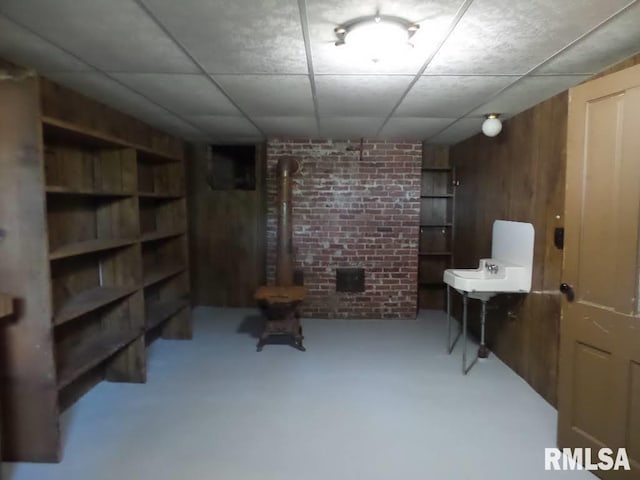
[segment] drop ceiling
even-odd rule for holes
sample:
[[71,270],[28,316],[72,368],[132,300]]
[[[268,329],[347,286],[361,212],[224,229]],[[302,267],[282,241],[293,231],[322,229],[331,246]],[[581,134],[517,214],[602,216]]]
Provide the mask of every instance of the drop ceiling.
[[[429,141],[435,144],[453,144],[479,132],[484,114],[500,111],[506,119],[588,78],[592,75],[640,51],[640,0],[377,0],[179,0],[0,0],[0,56],[41,72],[45,76],[190,141],[255,143],[269,137],[354,139],[364,137]],[[377,63],[351,57],[344,48],[334,47],[334,27],[351,19],[374,14],[376,10],[421,24],[410,56]]]

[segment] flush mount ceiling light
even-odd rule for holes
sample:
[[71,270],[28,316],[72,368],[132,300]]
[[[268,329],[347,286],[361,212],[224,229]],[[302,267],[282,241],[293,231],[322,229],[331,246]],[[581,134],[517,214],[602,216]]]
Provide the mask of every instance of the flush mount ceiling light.
[[499,114],[489,114],[485,120],[482,125],[482,130],[485,135],[489,137],[495,137],[501,132],[502,128],[502,123],[499,118]]
[[337,39],[335,46],[350,48],[355,52],[375,62],[394,56],[411,49],[413,45],[410,40],[418,29],[419,25],[398,17],[376,15],[369,17],[364,17],[353,20],[334,29]]

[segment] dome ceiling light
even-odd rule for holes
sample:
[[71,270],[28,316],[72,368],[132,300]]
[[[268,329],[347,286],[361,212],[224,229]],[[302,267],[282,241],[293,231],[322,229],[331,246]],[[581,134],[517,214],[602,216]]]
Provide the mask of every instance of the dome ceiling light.
[[360,55],[370,58],[374,63],[402,53],[414,47],[410,40],[420,27],[419,25],[401,18],[376,14],[369,17],[362,17],[348,22],[334,29],[337,39],[335,46],[349,48]]
[[492,113],[494,114],[488,114],[486,119],[482,125],[482,130],[485,135],[489,137],[495,137],[501,132],[502,128],[502,123],[499,118],[499,114]]

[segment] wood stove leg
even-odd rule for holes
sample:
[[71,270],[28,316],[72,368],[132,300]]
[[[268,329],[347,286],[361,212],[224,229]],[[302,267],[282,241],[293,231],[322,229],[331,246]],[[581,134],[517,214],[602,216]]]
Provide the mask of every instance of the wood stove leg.
[[300,323],[300,314],[298,310],[294,313],[295,323],[294,329],[298,333],[294,335],[294,346],[299,350],[305,352],[306,348],[303,345],[303,340],[304,338],[301,324]]
[[267,337],[268,339],[269,335],[266,331],[261,334],[261,335],[257,344],[256,349],[257,352],[261,352],[264,346],[267,342]]

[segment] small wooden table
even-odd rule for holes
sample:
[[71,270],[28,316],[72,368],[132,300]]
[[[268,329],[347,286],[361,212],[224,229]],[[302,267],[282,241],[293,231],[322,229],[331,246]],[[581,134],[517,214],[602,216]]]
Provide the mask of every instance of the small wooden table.
[[303,301],[307,294],[307,290],[303,287],[299,286],[260,286],[256,292],[254,297],[266,317],[264,328],[257,345],[257,351],[261,351],[269,337],[286,335],[293,339],[293,346],[299,350],[306,351],[302,343],[303,339],[302,328],[300,322],[300,314],[298,308],[299,304]]

